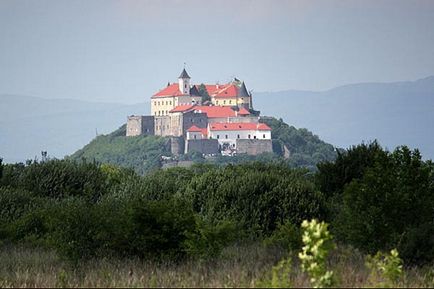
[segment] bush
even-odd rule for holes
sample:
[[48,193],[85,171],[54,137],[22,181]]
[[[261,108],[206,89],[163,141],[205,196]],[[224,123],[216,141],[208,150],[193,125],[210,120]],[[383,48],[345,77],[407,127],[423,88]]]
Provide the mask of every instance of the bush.
[[202,259],[206,259],[218,256],[224,247],[228,245],[235,240],[240,237],[239,231],[234,223],[230,221],[223,221],[213,225],[199,217],[196,217],[196,229],[192,232],[187,234],[187,238],[184,243],[185,252],[191,256],[197,257]]
[[176,258],[180,257],[183,253],[183,243],[187,239],[187,235],[193,232],[195,228],[195,219],[192,211],[185,202],[175,199],[160,201],[135,201],[130,211],[131,227],[128,238],[130,241],[131,250],[133,254],[142,257],[157,256],[161,257]]
[[241,228],[254,235],[270,235],[275,229],[277,224],[288,220],[296,225],[306,218],[320,216],[321,212],[322,197],[305,175],[306,170],[292,170],[283,164],[249,163],[235,166],[230,165],[207,172],[202,175],[193,178],[184,193],[186,198],[190,201],[194,210],[205,218],[216,222],[228,219],[237,220]]
[[328,224],[314,220],[309,221],[305,220],[302,224],[303,233],[302,240],[304,245],[301,252],[299,254],[299,258],[301,262],[301,267],[303,271],[308,273],[311,283],[314,288],[333,287],[334,283],[335,283],[333,271],[327,271],[326,264],[327,258],[331,250],[336,247],[332,241],[332,237],[328,230]]
[[299,250],[301,247],[301,232],[297,226],[288,221],[283,222],[285,223],[279,223],[275,231],[269,237],[265,238],[263,242],[265,246],[269,247],[270,246],[278,246],[291,251]]

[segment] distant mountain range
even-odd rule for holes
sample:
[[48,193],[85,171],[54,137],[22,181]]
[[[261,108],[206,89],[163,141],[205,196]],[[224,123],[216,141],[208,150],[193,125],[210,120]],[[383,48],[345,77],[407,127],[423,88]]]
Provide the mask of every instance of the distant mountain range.
[[[264,115],[279,117],[291,125],[308,128],[327,142],[339,147],[346,147],[366,141],[378,139],[380,143],[390,149],[403,144],[420,149],[425,159],[434,159],[434,76],[411,82],[351,84],[320,92],[302,91],[258,92],[253,95],[253,105]],[[28,96],[2,94],[0,98],[0,156],[7,162],[18,162],[39,157],[42,150],[47,150],[49,155],[60,158],[73,153],[84,146],[98,134],[109,133],[125,123],[127,115],[136,114],[149,114],[149,102],[130,105],[111,103],[101,103],[61,99],[46,99]]]
[[348,146],[366,141],[377,139],[390,150],[399,145],[407,145],[412,148],[419,148],[424,159],[434,159],[434,75],[420,80],[408,82],[380,83],[365,83],[346,85],[322,92],[302,91],[263,92],[254,94],[253,105],[265,115],[272,115],[283,118],[286,122],[297,127],[305,127],[317,134],[325,141],[339,147],[347,148]]
[[41,151],[48,151],[48,155],[60,158],[73,153],[88,143],[98,134],[102,134],[111,132],[125,123],[128,115],[149,113],[149,104],[142,103],[135,105],[130,105],[111,103],[101,103],[62,99],[46,99],[34,97],[17,95],[0,95],[0,157],[4,158],[4,162],[20,162],[37,157],[40,159]]

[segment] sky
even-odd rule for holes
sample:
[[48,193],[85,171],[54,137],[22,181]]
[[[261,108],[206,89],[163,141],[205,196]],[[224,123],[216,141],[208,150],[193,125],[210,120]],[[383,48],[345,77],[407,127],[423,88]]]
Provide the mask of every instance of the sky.
[[0,94],[16,94],[52,98],[67,98],[91,101],[134,103],[146,101],[169,81],[175,82],[185,63],[193,83],[224,83],[236,77],[245,81],[248,88],[254,91],[309,90],[325,90],[341,85],[362,82],[386,82],[414,80],[434,74],[434,1],[430,0],[254,0],[161,0],[0,0]]

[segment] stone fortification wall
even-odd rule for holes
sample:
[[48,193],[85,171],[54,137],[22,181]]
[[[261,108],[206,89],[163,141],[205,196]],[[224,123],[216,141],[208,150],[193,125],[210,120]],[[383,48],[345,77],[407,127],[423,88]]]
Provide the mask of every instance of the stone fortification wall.
[[170,139],[171,153],[174,155],[180,155],[184,153],[184,148],[185,142],[183,137],[171,137]]
[[170,136],[172,131],[171,130],[171,120],[170,116],[158,116],[156,117],[155,118],[155,135],[164,136]]
[[215,154],[219,153],[219,147],[218,140],[216,139],[203,139],[199,140],[187,140],[186,142],[185,149],[185,153],[193,152],[194,151],[199,152],[203,154]]
[[135,116],[133,115],[128,117],[127,121],[126,136],[151,135],[154,135],[154,117],[152,116]]
[[260,155],[258,154],[269,152],[273,152],[272,142],[271,138],[270,140],[252,139],[237,139],[236,142],[237,154]]

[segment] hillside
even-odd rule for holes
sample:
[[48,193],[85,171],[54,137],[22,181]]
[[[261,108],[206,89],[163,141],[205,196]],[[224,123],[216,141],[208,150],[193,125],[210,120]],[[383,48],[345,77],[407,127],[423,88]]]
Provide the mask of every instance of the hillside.
[[[125,125],[110,134],[98,136],[87,145],[70,156],[69,158],[76,160],[86,159],[87,160],[94,160],[101,163],[108,163],[134,169],[138,173],[143,174],[161,167],[162,164],[160,160],[161,156],[171,156],[170,149],[167,138],[155,136],[147,136],[125,137]],[[218,164],[233,163],[239,163],[256,160],[267,161],[284,160],[284,146],[290,152],[285,161],[292,167],[305,167],[313,169],[318,162],[328,160],[334,160],[336,154],[333,146],[324,142],[307,130],[305,129],[298,129],[272,117],[268,117],[263,120],[272,128],[273,148],[275,153],[256,156],[251,156],[243,155],[232,157],[226,157],[220,156],[216,158],[206,159],[194,153],[189,155],[181,156],[181,160],[187,160],[197,162],[206,162]]]
[[73,154],[70,158],[77,160],[85,159],[88,160],[94,160],[101,163],[107,163],[114,164],[133,169],[141,175],[152,170],[160,167],[160,157],[163,155],[170,155],[170,150],[167,144],[167,139],[162,137],[154,136],[145,137],[141,136],[133,137],[125,137],[125,124],[117,130],[107,135],[101,135],[92,140],[91,142]]
[[431,130],[434,122],[434,76],[415,81],[387,83],[365,83],[348,85],[321,92],[287,90],[289,91],[255,93],[254,105],[264,114],[283,118],[286,122],[298,127],[306,127],[318,134],[326,141],[340,147],[345,147],[365,141],[377,139],[390,150],[399,145],[407,145],[413,148],[419,148],[423,156],[428,159],[434,159],[434,135]]

